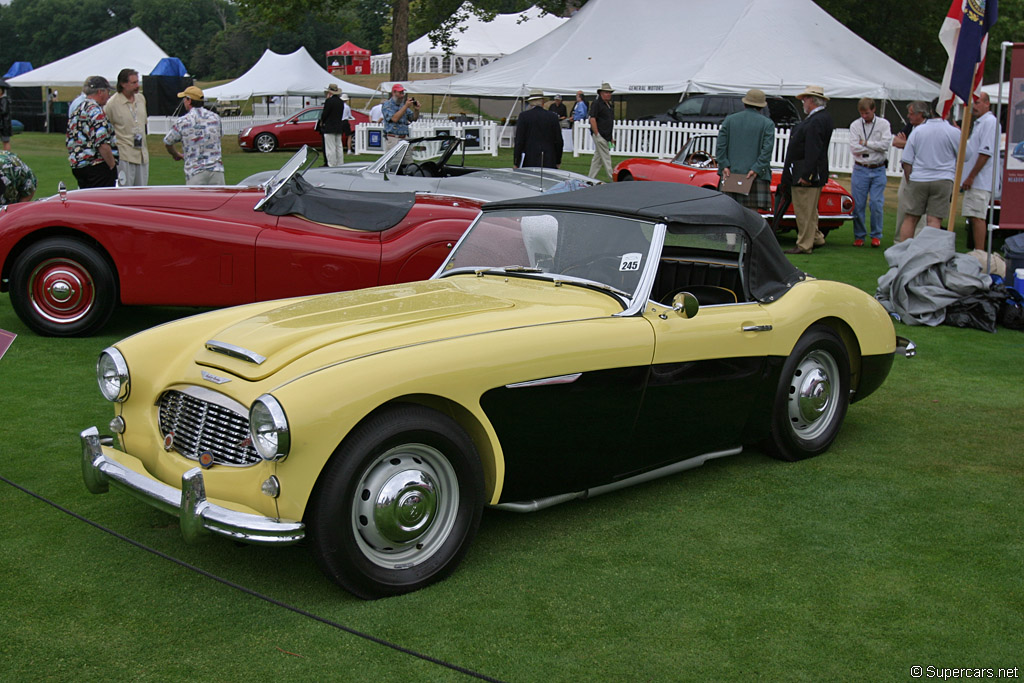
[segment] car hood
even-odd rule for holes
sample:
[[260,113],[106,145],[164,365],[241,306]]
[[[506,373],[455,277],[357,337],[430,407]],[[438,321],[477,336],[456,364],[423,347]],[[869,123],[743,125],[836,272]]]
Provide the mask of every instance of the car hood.
[[261,195],[263,191],[253,188],[249,189],[233,186],[153,186],[147,187],[102,188],[72,191],[68,193],[68,203],[75,201],[83,201],[136,208],[150,207],[188,213],[213,211],[221,207],[229,200],[241,192],[250,192]]
[[[582,288],[555,287],[552,283],[500,276],[479,278],[469,275],[324,295],[290,301],[277,308],[244,317],[215,332],[209,342],[195,354],[194,362],[252,381],[263,380],[302,357],[330,348],[320,362],[327,364],[407,346],[513,327],[605,316],[622,309],[611,297]],[[256,358],[253,362],[222,351],[212,351],[209,346],[240,349]],[[556,290],[562,301],[556,306],[542,304]]]

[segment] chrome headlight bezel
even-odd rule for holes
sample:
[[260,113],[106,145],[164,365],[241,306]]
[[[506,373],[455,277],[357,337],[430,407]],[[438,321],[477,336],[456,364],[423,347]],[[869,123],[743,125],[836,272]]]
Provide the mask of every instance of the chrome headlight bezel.
[[121,403],[128,399],[130,391],[130,375],[126,360],[120,352],[114,347],[108,347],[102,351],[97,360],[96,367],[97,380],[100,391],[104,398],[112,402]]
[[280,461],[286,458],[290,449],[290,431],[286,415],[280,403],[271,394],[264,394],[255,400],[249,409],[249,425],[253,446],[259,456],[267,461]]

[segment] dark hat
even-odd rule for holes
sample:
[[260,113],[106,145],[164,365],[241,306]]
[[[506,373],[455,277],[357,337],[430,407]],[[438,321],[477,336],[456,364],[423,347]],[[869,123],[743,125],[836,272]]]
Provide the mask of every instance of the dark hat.
[[83,85],[83,92],[90,94],[103,90],[112,90],[111,86],[107,79],[101,76],[90,76],[85,81]]

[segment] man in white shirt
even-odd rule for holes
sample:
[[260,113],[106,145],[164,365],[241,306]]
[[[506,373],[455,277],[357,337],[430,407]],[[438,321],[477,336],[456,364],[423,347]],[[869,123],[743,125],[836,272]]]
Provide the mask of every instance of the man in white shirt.
[[381,124],[383,121],[383,115],[382,111],[383,103],[379,103],[372,107],[369,114],[369,122],[373,124]]
[[931,118],[913,129],[907,140],[902,159],[904,175],[907,180],[907,210],[901,229],[901,239],[913,238],[914,226],[921,215],[927,215],[926,224],[931,227],[941,228],[942,221],[948,217],[960,137],[959,130],[943,119]]
[[891,127],[887,120],[875,115],[875,100],[866,97],[859,100],[858,107],[860,118],[851,123],[849,130],[849,142],[854,165],[851,177],[851,187],[854,200],[854,246],[859,247],[864,245],[867,234],[865,214],[870,198],[871,220],[871,247],[880,247],[883,227],[884,194],[887,182],[886,171],[888,160],[888,153],[892,140]]
[[962,215],[969,218],[972,229],[975,249],[984,249],[986,244],[987,224],[987,213],[993,189],[992,183],[993,177],[992,161],[1001,133],[999,122],[990,110],[990,96],[983,92],[973,104],[973,113],[975,120],[967,145],[964,169],[970,169],[962,181],[962,187],[964,191]]

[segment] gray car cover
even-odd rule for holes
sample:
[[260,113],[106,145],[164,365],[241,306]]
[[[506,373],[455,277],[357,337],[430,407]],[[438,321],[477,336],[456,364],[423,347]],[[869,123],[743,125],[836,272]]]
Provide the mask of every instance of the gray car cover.
[[977,260],[969,255],[955,253],[955,232],[930,227],[925,227],[916,238],[906,240],[889,248],[884,253],[890,269],[879,278],[875,296],[886,310],[899,316],[905,324],[934,326],[944,323],[946,307],[966,296],[989,289],[992,280],[983,271]]

